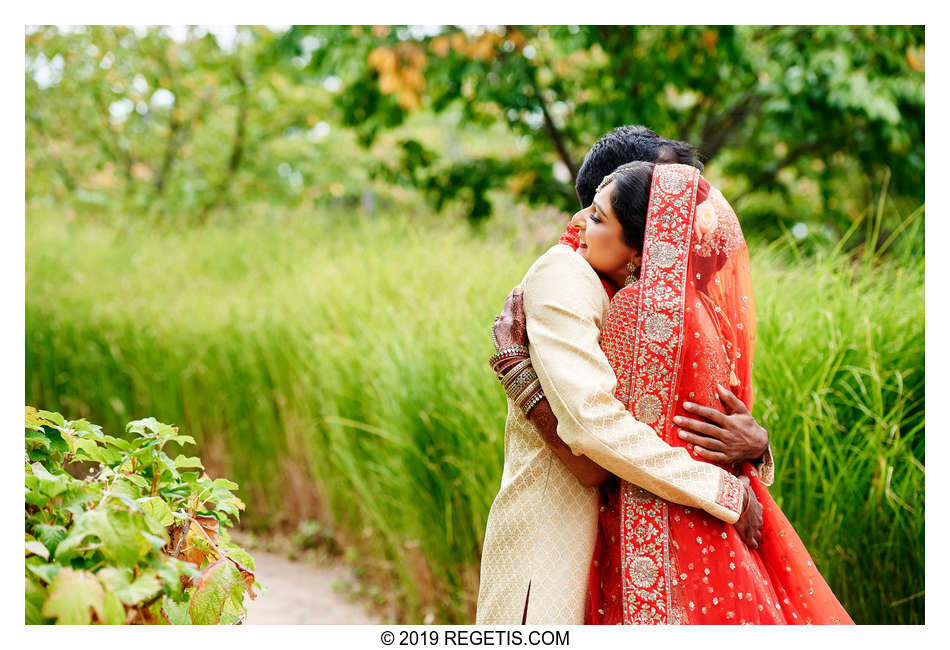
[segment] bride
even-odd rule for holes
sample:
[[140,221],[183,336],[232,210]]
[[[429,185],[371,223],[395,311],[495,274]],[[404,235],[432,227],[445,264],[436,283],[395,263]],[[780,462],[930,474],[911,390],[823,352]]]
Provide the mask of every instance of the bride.
[[693,442],[715,449],[715,440],[681,431],[686,414],[717,409],[734,394],[747,410],[752,406],[751,367],[754,347],[755,323],[748,251],[735,213],[720,193],[691,166],[636,162],[621,166],[602,181],[591,207],[578,213],[563,243],[569,243],[600,276],[611,299],[600,342],[617,377],[616,396],[639,421],[651,426],[657,436],[671,446],[684,447],[693,457],[747,479],[763,510],[761,533],[745,542],[735,527],[697,508],[677,504],[614,476],[601,484],[597,540],[591,564],[586,622],[597,624],[820,624],[853,623],[819,573],[797,534],[771,498],[759,472],[746,461],[736,466],[695,451]]

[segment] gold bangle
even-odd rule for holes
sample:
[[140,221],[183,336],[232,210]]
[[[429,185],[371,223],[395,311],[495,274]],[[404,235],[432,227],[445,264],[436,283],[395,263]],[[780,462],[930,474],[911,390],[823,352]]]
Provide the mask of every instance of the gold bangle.
[[499,373],[503,378],[507,378],[525,368],[531,366],[531,361],[529,357],[515,357],[508,361],[509,365],[505,366],[503,369],[499,368]]
[[509,386],[513,384],[521,375],[527,372],[536,376],[531,365],[530,359],[524,359],[509,370],[503,374],[501,381],[507,392]]
[[540,400],[544,398],[544,394],[539,382],[532,387],[530,387],[521,395],[516,403],[523,412],[527,416],[530,411]]
[[540,388],[540,379],[535,378],[512,400],[520,407],[530,399],[535,391]]
[[529,357],[528,347],[524,346],[510,346],[500,350],[489,358],[489,365],[495,370],[497,364],[507,359],[521,357]]
[[512,374],[512,377],[506,377],[506,383],[503,384],[506,394],[513,397],[518,396],[525,387],[538,377],[532,368],[529,367],[516,375]]
[[543,392],[540,388],[534,396],[533,396],[521,407],[524,413],[526,418],[527,418],[531,411],[545,396]]

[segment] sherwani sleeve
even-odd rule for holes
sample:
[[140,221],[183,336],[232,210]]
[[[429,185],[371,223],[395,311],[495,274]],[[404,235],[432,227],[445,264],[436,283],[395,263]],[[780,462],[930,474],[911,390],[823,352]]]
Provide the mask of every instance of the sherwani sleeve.
[[743,490],[735,476],[712,464],[693,459],[684,448],[670,446],[657,435],[653,428],[636,420],[615,396],[616,377],[600,345],[600,332],[606,306],[606,296],[598,278],[584,259],[565,246],[557,246],[542,257],[525,276],[523,291],[531,360],[552,410],[558,420],[558,436],[578,455],[583,454],[612,473],[668,501],[701,509],[728,523],[734,523],[740,515]]

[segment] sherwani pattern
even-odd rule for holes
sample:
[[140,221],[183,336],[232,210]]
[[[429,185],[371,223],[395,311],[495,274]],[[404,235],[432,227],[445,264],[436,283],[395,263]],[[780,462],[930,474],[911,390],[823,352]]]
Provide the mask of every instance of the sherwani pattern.
[[[694,460],[686,449],[672,447],[663,442],[651,427],[636,420],[615,397],[616,377],[600,345],[600,332],[610,304],[600,280],[588,263],[568,246],[558,244],[542,255],[528,271],[522,283],[531,361],[558,422],[558,436],[577,454],[582,454],[618,476],[666,500],[701,509],[730,524],[736,521],[742,506],[738,478],[711,464]],[[534,624],[583,624],[589,572],[597,529],[598,489],[583,487],[544,442],[519,409],[510,400],[505,435],[505,462],[500,488],[490,510],[483,548],[476,622],[486,624]],[[771,474],[771,457],[767,456],[767,473]]]

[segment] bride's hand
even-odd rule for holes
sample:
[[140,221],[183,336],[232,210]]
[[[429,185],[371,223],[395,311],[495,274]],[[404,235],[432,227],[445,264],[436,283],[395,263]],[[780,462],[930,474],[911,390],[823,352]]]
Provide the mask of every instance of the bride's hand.
[[689,402],[684,403],[684,409],[709,421],[696,420],[677,416],[673,422],[682,428],[678,436],[683,440],[694,445],[697,455],[711,461],[723,463],[737,463],[744,460],[758,460],[768,448],[769,440],[768,432],[760,426],[741,400],[719,384],[718,389],[721,402],[729,413],[725,414],[713,409]]
[[744,543],[752,550],[756,550],[760,544],[762,539],[761,531],[763,526],[762,507],[751,488],[748,477],[740,475],[739,480],[743,483],[745,494],[743,504],[743,513],[735,524],[736,529]]
[[523,309],[522,289],[517,285],[508,296],[501,314],[496,318],[492,329],[496,343],[499,348],[529,344],[526,330],[526,322]]

